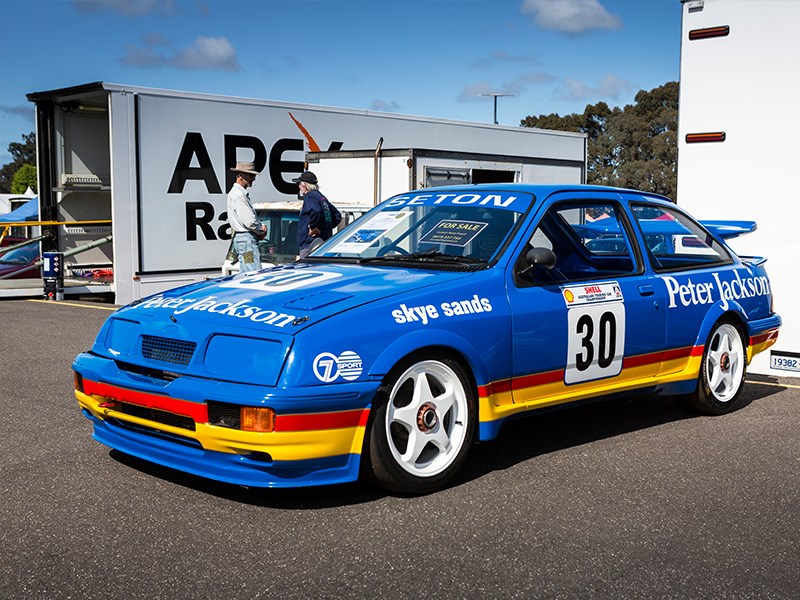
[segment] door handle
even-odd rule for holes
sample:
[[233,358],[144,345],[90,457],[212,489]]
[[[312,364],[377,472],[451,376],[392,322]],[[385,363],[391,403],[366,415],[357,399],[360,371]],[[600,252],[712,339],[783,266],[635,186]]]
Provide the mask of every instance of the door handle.
[[639,292],[641,296],[651,296],[655,294],[655,290],[654,290],[653,286],[648,284],[649,285],[640,285],[638,288]]

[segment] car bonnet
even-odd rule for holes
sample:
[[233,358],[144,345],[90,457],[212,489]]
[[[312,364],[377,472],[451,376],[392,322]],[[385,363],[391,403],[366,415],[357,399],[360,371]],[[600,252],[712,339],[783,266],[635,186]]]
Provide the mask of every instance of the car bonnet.
[[161,293],[136,302],[118,311],[117,316],[139,323],[142,328],[162,329],[170,324],[177,325],[192,338],[202,337],[212,332],[246,328],[252,333],[261,332],[292,335],[331,316],[380,299],[439,283],[448,283],[470,275],[462,272],[433,272],[425,270],[371,267],[336,264],[311,265],[295,264],[213,280]]

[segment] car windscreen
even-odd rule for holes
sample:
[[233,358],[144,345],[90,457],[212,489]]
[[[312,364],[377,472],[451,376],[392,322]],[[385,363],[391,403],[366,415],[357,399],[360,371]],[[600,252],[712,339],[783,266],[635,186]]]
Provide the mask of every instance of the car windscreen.
[[384,202],[333,237],[311,254],[311,258],[334,258],[376,262],[404,262],[446,260],[467,263],[487,263],[499,256],[516,225],[532,203],[532,197],[528,194],[488,191],[446,191],[438,192],[427,190],[395,197]]

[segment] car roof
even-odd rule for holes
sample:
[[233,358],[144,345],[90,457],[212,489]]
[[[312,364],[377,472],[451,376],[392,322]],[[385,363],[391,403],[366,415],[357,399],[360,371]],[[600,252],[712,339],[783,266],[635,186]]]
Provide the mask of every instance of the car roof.
[[[409,194],[419,194],[431,193],[432,189],[437,192],[458,191],[472,191],[485,190],[527,193],[534,195],[540,201],[555,193],[575,192],[582,193],[588,193],[595,192],[636,194],[650,200],[666,202],[670,204],[674,204],[669,198],[658,194],[623,188],[585,184],[543,184],[521,183],[488,183],[451,186],[438,186],[434,188],[422,188],[395,195],[398,196],[405,196]],[[297,201],[288,201],[258,202],[252,204],[255,210],[262,211],[276,211],[301,212],[303,202]],[[350,205],[336,203],[336,207],[349,209]],[[372,206],[358,207],[367,210]]]
[[485,190],[530,193],[541,199],[545,198],[554,193],[575,192],[586,193],[597,192],[634,194],[658,201],[664,201],[674,204],[668,197],[650,192],[625,188],[585,184],[545,184],[523,183],[485,183],[487,184],[447,186],[414,190],[401,195],[413,193],[428,193],[432,190],[441,191],[468,191]]

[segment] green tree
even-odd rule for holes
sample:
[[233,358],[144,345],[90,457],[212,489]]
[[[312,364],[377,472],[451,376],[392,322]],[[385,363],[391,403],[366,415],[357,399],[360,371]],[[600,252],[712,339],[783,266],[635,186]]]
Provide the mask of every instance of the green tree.
[[25,165],[36,166],[36,145],[35,132],[30,133],[22,136],[23,143],[13,142],[9,144],[8,150],[12,157],[13,161],[0,168],[0,193],[12,193],[12,182],[15,174]]
[[33,165],[25,164],[15,173],[12,180],[11,191],[12,194],[24,194],[29,186],[35,193],[37,190],[37,170]]
[[622,108],[610,108],[603,102],[587,106],[582,114],[528,116],[520,122],[522,126],[543,128],[586,133],[588,138],[587,183],[620,186],[658,193],[674,198],[677,184],[677,122],[679,86],[677,82],[669,82],[650,91],[641,90],[636,94],[634,104]]

